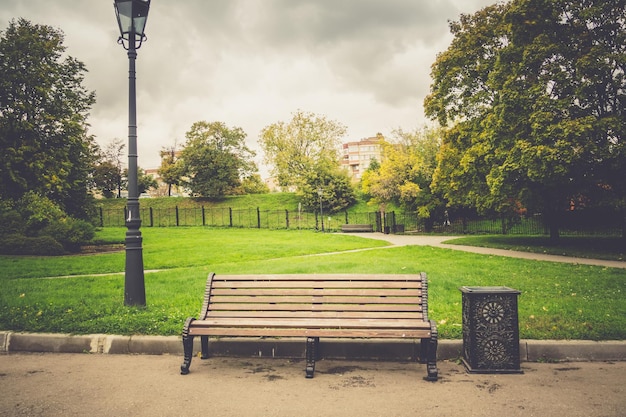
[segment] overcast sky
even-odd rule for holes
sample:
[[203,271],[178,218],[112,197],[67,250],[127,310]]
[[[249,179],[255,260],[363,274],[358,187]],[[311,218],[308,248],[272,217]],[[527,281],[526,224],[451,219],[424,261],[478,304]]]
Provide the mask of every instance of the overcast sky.
[[[257,151],[259,164],[263,158],[257,144],[260,131],[266,126],[281,121],[288,122],[297,110],[315,113],[344,124],[349,129],[343,142],[359,140],[380,132],[389,137],[393,129],[413,130],[426,124],[422,103],[431,83],[430,68],[438,53],[444,51],[452,40],[447,20],[458,20],[460,13],[472,13],[497,1],[491,0],[153,0],[146,27],[147,40],[137,52],[137,105],[139,164],[142,168],[158,168],[160,149],[185,142],[185,134],[194,122],[202,120],[224,122],[230,127],[240,127],[246,132],[249,146]],[[84,86],[96,92],[97,98],[89,119],[91,133],[102,146],[117,137],[126,140],[128,133],[128,60],[125,51],[116,42],[119,36],[112,0],[0,0],[0,29],[4,31],[11,19],[22,17],[34,23],[50,25],[63,31],[68,54],[85,63],[88,70]]]

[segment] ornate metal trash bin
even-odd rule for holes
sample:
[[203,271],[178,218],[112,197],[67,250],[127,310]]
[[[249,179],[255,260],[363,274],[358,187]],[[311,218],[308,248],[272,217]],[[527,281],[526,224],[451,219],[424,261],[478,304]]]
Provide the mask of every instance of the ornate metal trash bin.
[[468,373],[521,373],[520,362],[518,311],[517,297],[521,292],[507,287],[476,287],[464,286],[459,289],[462,293],[463,338],[463,361]]

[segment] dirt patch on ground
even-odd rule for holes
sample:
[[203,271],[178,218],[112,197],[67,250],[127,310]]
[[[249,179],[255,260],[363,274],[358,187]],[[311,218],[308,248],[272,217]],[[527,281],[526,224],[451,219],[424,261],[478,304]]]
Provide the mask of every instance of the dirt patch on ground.
[[109,244],[105,245],[91,245],[81,246],[80,252],[75,255],[89,255],[101,253],[106,253],[123,251],[125,248],[125,244]]

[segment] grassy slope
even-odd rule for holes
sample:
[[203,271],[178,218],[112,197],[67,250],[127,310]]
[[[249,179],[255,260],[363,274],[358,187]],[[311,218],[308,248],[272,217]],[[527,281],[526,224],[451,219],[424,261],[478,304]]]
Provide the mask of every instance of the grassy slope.
[[[258,207],[262,210],[282,210],[297,211],[299,200],[295,193],[273,193],[269,194],[256,194],[224,197],[223,199],[209,199],[176,197],[144,198],[140,199],[140,206],[147,208],[173,208],[177,206],[180,208],[191,207],[222,208],[245,209]],[[126,199],[103,199],[97,201],[97,205],[107,209],[117,208],[122,209],[126,206]],[[376,207],[373,207],[362,201],[359,201],[348,209],[352,212],[363,212],[376,211]]]

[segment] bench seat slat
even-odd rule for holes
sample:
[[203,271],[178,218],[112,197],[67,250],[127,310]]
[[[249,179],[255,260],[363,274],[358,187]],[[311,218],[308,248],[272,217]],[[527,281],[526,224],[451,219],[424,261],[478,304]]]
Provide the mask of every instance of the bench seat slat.
[[197,320],[193,323],[194,327],[242,327],[275,328],[340,328],[344,329],[351,328],[391,328],[414,329],[430,329],[430,324],[425,322],[407,319],[384,319],[378,318],[374,319],[364,318],[351,319],[323,318],[294,319],[292,318],[249,318],[244,321],[237,318],[212,318],[210,317],[203,320]]
[[295,295],[302,296],[317,296],[321,295],[336,296],[361,296],[380,297],[384,296],[389,297],[422,297],[422,291],[418,289],[388,289],[382,290],[378,288],[365,288],[363,289],[349,288],[332,289],[326,288],[235,288],[214,288],[211,292],[211,296],[239,296],[243,295],[254,296],[268,295],[277,296]]
[[220,303],[212,305],[210,311],[388,311],[411,312],[422,312],[421,306],[413,304],[371,304],[367,305],[355,304],[321,304],[317,305],[305,304],[277,304],[261,303],[255,304],[251,303],[247,304],[233,303]]
[[223,281],[269,281],[273,282],[282,281],[344,281],[348,282],[361,281],[387,281],[410,282],[421,282],[420,275],[412,275],[408,276],[404,274],[274,274],[267,274],[265,275],[216,275],[213,280],[213,284]]
[[[280,296],[288,296],[292,295],[303,296],[326,295],[331,296],[391,296],[414,297],[419,297],[423,294],[420,289],[388,289],[384,290],[378,289],[331,289],[325,288],[321,289],[305,288],[286,288],[280,290]],[[211,296],[240,296],[245,295],[249,296],[278,295],[277,289],[269,288],[214,288],[211,292]]]
[[260,289],[269,288],[283,289],[284,288],[309,289],[328,289],[332,288],[345,289],[353,288],[358,289],[422,289],[421,282],[387,281],[374,282],[372,281],[299,281],[283,280],[274,282],[266,281],[249,281],[229,280],[227,281],[214,281],[212,287],[213,289],[222,288],[235,288],[239,289],[250,288]]
[[214,297],[211,300],[212,307],[224,302],[229,303],[245,304],[249,303],[256,304],[264,304],[279,303],[283,304],[296,303],[325,304],[411,304],[416,305],[420,301],[414,297],[387,297],[339,296],[278,296],[236,296]]
[[253,337],[319,337],[348,338],[390,338],[399,339],[404,338],[411,339],[432,337],[430,330],[421,329],[413,330],[366,329],[304,329],[282,328],[278,329],[266,328],[214,328],[192,327],[189,330],[189,335],[194,336]]
[[308,310],[304,311],[268,311],[266,309],[257,311],[210,311],[207,318],[220,317],[243,318],[335,318],[398,318],[418,320],[423,320],[423,313],[419,312],[399,312],[395,311],[391,312],[386,311],[376,312],[366,311],[368,312],[356,311],[312,311]]

